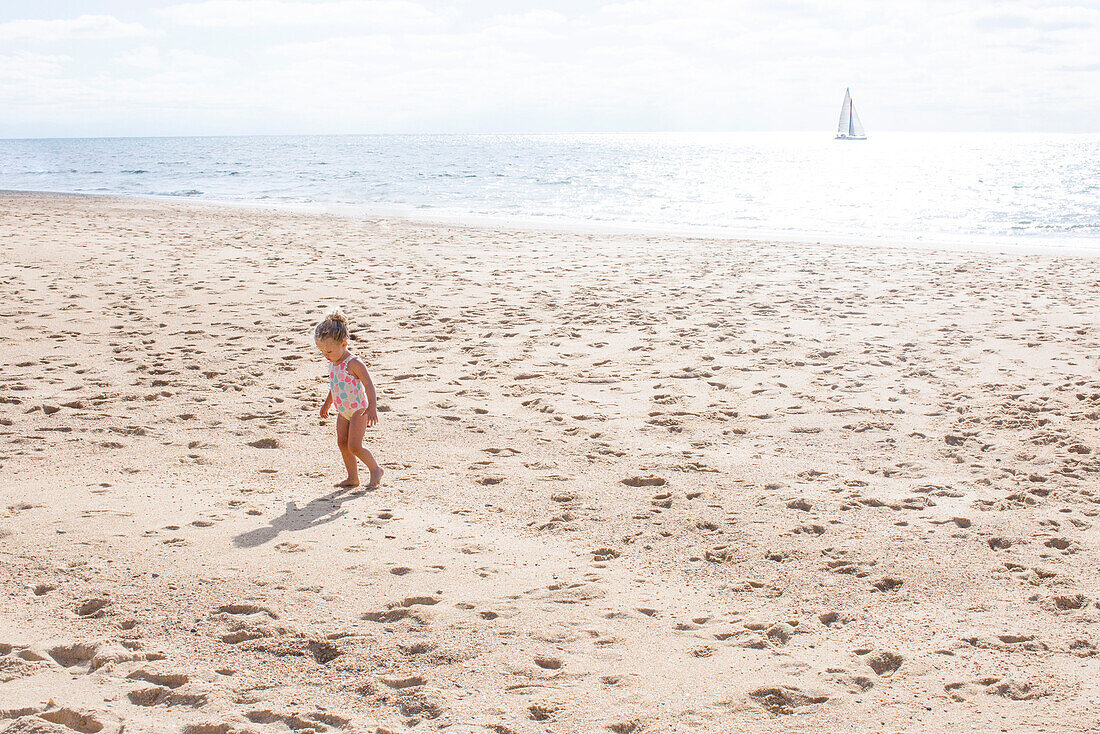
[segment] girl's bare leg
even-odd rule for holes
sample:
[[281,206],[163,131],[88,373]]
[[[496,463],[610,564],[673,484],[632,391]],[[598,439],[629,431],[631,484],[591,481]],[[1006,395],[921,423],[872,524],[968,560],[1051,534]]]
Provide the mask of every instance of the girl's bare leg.
[[349,447],[350,421],[340,414],[337,418],[337,441],[347,472],[347,478],[334,486],[341,487],[354,487],[359,486],[358,470],[356,460],[356,456]]
[[348,435],[348,446],[349,452],[363,461],[370,471],[370,477],[369,488],[377,487],[380,483],[384,472],[382,468],[375,460],[372,454],[362,446],[362,441],[366,428],[366,416],[363,411],[351,417]]

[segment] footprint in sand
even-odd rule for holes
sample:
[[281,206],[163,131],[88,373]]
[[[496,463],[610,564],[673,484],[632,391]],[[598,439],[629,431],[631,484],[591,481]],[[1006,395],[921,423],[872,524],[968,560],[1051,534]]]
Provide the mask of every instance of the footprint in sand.
[[226,644],[237,644],[272,636],[274,630],[261,626],[254,626],[242,623],[237,625],[238,629],[220,635],[219,639]]
[[850,693],[862,693],[874,687],[874,681],[866,676],[862,675],[852,675],[849,671],[839,668],[831,668],[827,670],[831,674],[828,678],[845,687]]
[[95,645],[78,643],[70,645],[61,645],[50,648],[47,652],[50,657],[61,666],[67,668],[82,666],[90,663],[97,650]]
[[826,612],[818,615],[818,619],[821,624],[826,627],[830,627],[846,625],[855,620],[855,617],[849,614],[843,614],[836,612]]
[[710,547],[704,553],[705,560],[714,563],[724,563],[733,559],[734,553],[733,549],[729,546],[725,544],[721,544]]
[[[108,642],[99,642],[95,643],[78,643],[54,646],[44,652],[63,668],[75,668],[93,672],[105,666],[124,662],[143,661],[152,661],[164,659],[164,654],[149,652],[147,653],[132,651],[116,643]],[[31,659],[27,655],[21,654],[24,659]],[[33,659],[43,659],[40,655]]]
[[74,610],[77,615],[86,619],[91,619],[104,616],[110,604],[110,600],[105,598],[92,598],[81,601]]
[[801,707],[825,703],[830,697],[823,694],[818,695],[807,693],[796,687],[781,685],[759,688],[749,692],[748,696],[773,714],[791,714]]
[[1076,543],[1066,538],[1060,537],[1056,537],[1044,542],[1044,546],[1049,548],[1056,549],[1067,555],[1076,552],[1078,547]]
[[535,664],[544,669],[549,670],[560,670],[563,666],[563,661],[559,658],[551,656],[536,656],[534,659]]
[[302,715],[277,713],[269,709],[249,711],[245,716],[248,720],[256,724],[272,724],[293,731],[325,731],[328,726],[339,728],[346,728],[351,724],[350,720],[344,717],[324,712],[313,712]]
[[427,640],[412,640],[397,643],[397,647],[403,655],[410,656],[422,655],[436,649],[436,644]]
[[898,670],[904,662],[904,658],[898,654],[887,651],[873,651],[866,654],[864,660],[879,677],[886,677],[890,676]]
[[245,602],[239,602],[223,605],[218,607],[217,611],[223,614],[236,615],[250,615],[263,614],[273,619],[277,619],[278,615],[270,609],[253,603]]
[[621,483],[627,486],[636,487],[659,486],[663,486],[668,482],[664,478],[653,476],[644,477],[640,476],[633,476],[622,479]]
[[[38,718],[83,734],[94,734],[104,729],[105,723],[91,714],[84,714],[70,708],[57,708],[39,713]],[[12,726],[11,731],[25,731],[30,732],[43,731],[28,722],[27,728],[21,727],[18,723]]]
[[857,561],[846,558],[847,550],[829,548],[822,551],[822,554],[832,559],[826,562],[826,570],[834,573],[854,575],[858,578],[863,578],[870,575],[870,568],[877,565],[877,561]]
[[499,448],[491,447],[482,449],[481,451],[494,455],[505,457],[517,455],[520,451],[510,447]]
[[1054,596],[1051,600],[1051,605],[1055,611],[1061,612],[1078,610],[1083,608],[1088,605],[1089,599],[1084,595],[1079,593],[1075,594]]
[[374,622],[383,623],[392,623],[407,618],[411,618],[416,621],[420,619],[406,608],[397,608],[374,612],[366,612],[361,615],[361,619]]
[[180,673],[161,673],[142,668],[128,674],[126,679],[151,683],[161,688],[174,689],[178,688],[189,682],[190,679],[188,675]]
[[400,690],[424,685],[428,682],[423,676],[417,675],[411,675],[407,676],[393,676],[380,678],[382,683],[391,688]]
[[988,695],[993,695],[1017,701],[1028,701],[1051,695],[1053,692],[1050,687],[1041,683],[1011,679],[1005,679],[998,676],[980,677],[970,682],[958,682],[945,684],[944,688],[950,699],[959,702],[965,701],[967,693],[982,693]]
[[785,562],[794,558],[798,555],[797,551],[793,549],[775,549],[765,553],[764,558],[767,560],[779,563]]
[[890,577],[884,577],[884,578],[872,584],[872,589],[883,593],[896,591],[899,588],[904,584],[903,580]]
[[198,709],[207,704],[207,695],[203,693],[176,692],[159,686],[134,690],[127,693],[128,700],[135,705],[145,707],[158,706],[173,707],[186,706]]

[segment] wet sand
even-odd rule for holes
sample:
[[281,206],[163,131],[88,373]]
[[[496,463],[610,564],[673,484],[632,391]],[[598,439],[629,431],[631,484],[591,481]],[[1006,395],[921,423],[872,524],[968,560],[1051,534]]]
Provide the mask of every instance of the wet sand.
[[[0,732],[571,732],[1090,731],[1100,725],[1100,259],[510,231],[118,199],[1,193],[0,214]],[[328,367],[312,343],[312,325],[333,305],[343,307],[378,390],[381,421],[365,441],[388,472],[380,489],[335,490],[343,474],[332,421],[319,419]]]

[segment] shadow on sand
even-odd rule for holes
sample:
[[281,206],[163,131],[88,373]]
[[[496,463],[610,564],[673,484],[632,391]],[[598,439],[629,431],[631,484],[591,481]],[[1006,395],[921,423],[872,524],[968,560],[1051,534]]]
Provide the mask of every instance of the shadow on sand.
[[296,502],[288,502],[283,515],[270,521],[270,525],[240,534],[233,539],[233,545],[242,548],[253,548],[273,540],[282,532],[298,531],[307,529],[331,522],[346,514],[347,510],[339,509],[343,503],[363,496],[368,491],[364,486],[354,488],[341,488],[327,495],[313,499],[303,506],[298,507]]

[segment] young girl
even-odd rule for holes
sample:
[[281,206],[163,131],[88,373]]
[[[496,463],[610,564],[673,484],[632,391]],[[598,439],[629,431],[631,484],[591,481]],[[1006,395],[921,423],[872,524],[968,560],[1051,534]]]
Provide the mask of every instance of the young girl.
[[337,441],[347,470],[347,478],[335,486],[342,487],[354,487],[359,485],[357,459],[362,460],[370,472],[369,488],[378,487],[384,473],[370,452],[361,445],[366,428],[378,424],[375,388],[363,362],[347,349],[348,331],[346,317],[336,309],[315,327],[315,341],[320,351],[331,363],[329,368],[330,390],[320,410],[321,417],[327,419],[330,407],[335,406],[339,414],[337,420]]

